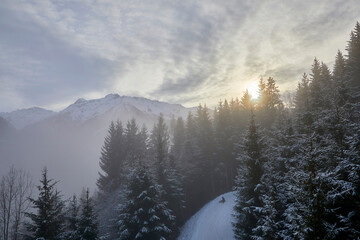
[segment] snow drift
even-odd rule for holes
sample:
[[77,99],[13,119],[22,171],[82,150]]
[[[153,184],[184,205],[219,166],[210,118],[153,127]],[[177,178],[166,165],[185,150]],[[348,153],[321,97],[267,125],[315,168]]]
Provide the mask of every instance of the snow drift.
[[[235,204],[235,197],[234,192],[230,192],[219,196],[207,204],[186,222],[181,232],[181,234],[178,240],[230,240],[235,239],[233,235],[232,225],[231,223],[233,220],[232,213],[233,215],[233,208]],[[225,202],[221,203],[219,202],[223,197],[225,198]]]

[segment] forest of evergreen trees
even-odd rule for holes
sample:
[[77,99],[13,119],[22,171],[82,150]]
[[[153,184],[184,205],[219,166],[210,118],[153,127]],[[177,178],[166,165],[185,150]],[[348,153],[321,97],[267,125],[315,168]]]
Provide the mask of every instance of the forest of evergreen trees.
[[233,226],[235,239],[359,239],[360,235],[360,25],[358,22],[350,35],[345,56],[338,50],[332,72],[327,65],[315,58],[311,66],[310,74],[304,74],[298,84],[293,106],[284,104],[274,78],[259,81],[259,99],[253,99],[247,91],[238,99],[220,101],[214,112],[200,104],[195,113],[189,113],[186,119],[174,119],[167,125],[162,115],[150,131],[137,125],[135,118],[124,124],[112,121],[101,152],[99,177],[97,182],[98,193],[91,198],[88,191],[84,191],[78,203],[76,196],[65,202],[55,187],[56,181],[49,179],[45,168],[38,188],[40,196],[30,200],[36,211],[26,213],[28,219],[25,232],[26,239],[176,239],[183,224],[206,203],[221,194],[235,190],[236,202]]
[[[148,137],[145,129],[139,130],[134,119],[124,128],[120,123],[112,123],[104,146],[100,164],[102,169],[98,183],[101,198],[107,198],[112,192],[125,193],[119,200],[125,203],[114,217],[120,239],[133,239],[136,234],[143,239],[173,239],[177,234],[181,225],[201,207],[218,195],[235,189],[237,198],[235,210],[234,232],[237,239],[355,239],[360,236],[360,154],[359,124],[360,116],[360,24],[357,23],[348,43],[346,57],[339,51],[336,56],[333,71],[315,57],[309,76],[305,73],[298,85],[293,107],[284,106],[274,78],[259,81],[259,99],[253,100],[247,91],[240,99],[220,102],[211,117],[208,107],[199,105],[195,114],[190,113],[185,121],[181,118],[173,120],[168,130],[161,116]],[[163,215],[160,221],[147,214],[150,209],[157,216]]]

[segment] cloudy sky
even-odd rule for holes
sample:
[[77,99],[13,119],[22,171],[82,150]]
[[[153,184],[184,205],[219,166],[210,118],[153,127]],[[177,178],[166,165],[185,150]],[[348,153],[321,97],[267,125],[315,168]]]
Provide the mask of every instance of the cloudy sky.
[[344,50],[351,31],[359,19],[360,5],[358,0],[304,0],[300,1],[212,0],[205,1],[197,0],[103,0],[63,1],[39,0],[28,1],[8,0],[0,0],[0,112],[35,106],[39,106],[55,110],[59,110],[81,97],[89,99],[102,97],[109,93],[118,93],[122,95],[139,96],[192,106],[202,103],[213,105],[220,99],[240,96],[245,89],[254,86],[260,77],[273,76],[277,81],[281,90],[294,89],[303,72],[308,72],[315,55],[331,67],[338,49]]

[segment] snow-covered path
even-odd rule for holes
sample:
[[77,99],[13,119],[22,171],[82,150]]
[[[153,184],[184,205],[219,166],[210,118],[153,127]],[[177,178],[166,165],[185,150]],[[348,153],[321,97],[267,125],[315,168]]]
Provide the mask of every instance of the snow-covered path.
[[[207,204],[186,222],[181,232],[181,234],[178,240],[230,240],[234,239],[233,234],[231,221],[233,220],[232,214],[235,203],[235,197],[233,192],[230,192],[219,196]],[[225,203],[219,203],[223,195],[225,199]]]

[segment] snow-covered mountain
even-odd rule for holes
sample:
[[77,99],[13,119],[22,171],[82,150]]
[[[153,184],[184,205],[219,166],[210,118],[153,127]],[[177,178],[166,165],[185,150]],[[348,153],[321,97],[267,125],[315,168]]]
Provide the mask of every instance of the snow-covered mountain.
[[50,120],[58,119],[70,121],[79,124],[83,123],[87,121],[99,118],[105,118],[109,121],[118,119],[125,121],[134,117],[138,119],[140,123],[149,123],[149,119],[151,119],[150,123],[162,113],[165,119],[169,120],[173,117],[185,117],[190,109],[186,108],[179,104],[171,104],[139,97],[120,96],[117,94],[109,94],[103,98],[88,100],[81,98],[61,111],[57,112],[52,111],[37,107],[26,109],[17,110],[12,112],[6,112],[0,113],[0,117],[2,117],[12,124],[18,130],[28,126],[42,121],[52,119]]
[[12,133],[12,138],[8,137],[0,145],[0,176],[12,165],[29,171],[32,176],[38,177],[42,168],[46,165],[55,179],[61,179],[59,186],[60,190],[66,195],[81,191],[83,187],[95,188],[99,169],[99,157],[110,122],[118,120],[122,121],[125,127],[128,120],[135,118],[140,129],[144,123],[150,132],[161,112],[168,124],[172,117],[185,117],[192,108],[186,108],[180,105],[146,99],[144,98],[120,96],[116,94],[110,94],[103,98],[90,100],[80,99],[59,112],[53,112],[38,108],[27,109],[1,114],[4,118],[18,129]]
[[120,112],[122,111],[127,112],[130,110],[136,110],[146,114],[159,116],[161,112],[164,116],[164,117],[169,119],[173,116],[185,116],[189,110],[181,105],[177,104],[171,104],[164,102],[157,101],[139,97],[120,96],[117,94],[109,94],[103,98],[91,100],[86,100],[82,98],[78,99],[74,104],[72,104],[58,114],[69,116],[72,120],[77,121],[84,122],[93,118],[95,118],[111,110],[114,112]]
[[[235,205],[235,197],[234,192],[230,192],[219,196],[207,204],[201,209],[192,217],[187,221],[182,230],[180,236],[177,240],[230,240],[235,239],[232,228],[233,215],[233,208]],[[224,203],[219,202],[223,196],[225,200]]]
[[4,112],[0,113],[0,117],[2,117],[12,124],[16,129],[20,129],[24,128],[24,127],[43,120],[50,117],[55,115],[56,113],[52,111],[37,107],[32,107],[34,108],[22,109],[11,112]]

